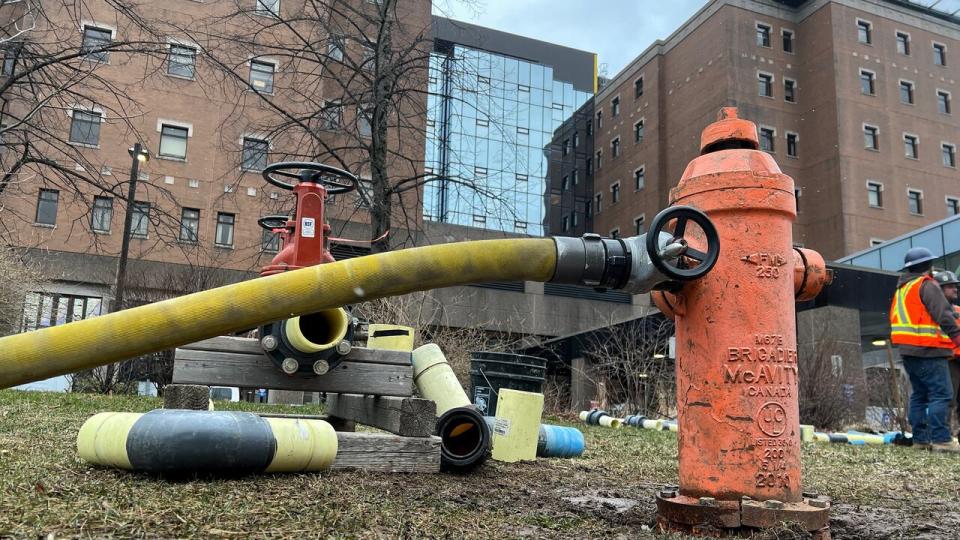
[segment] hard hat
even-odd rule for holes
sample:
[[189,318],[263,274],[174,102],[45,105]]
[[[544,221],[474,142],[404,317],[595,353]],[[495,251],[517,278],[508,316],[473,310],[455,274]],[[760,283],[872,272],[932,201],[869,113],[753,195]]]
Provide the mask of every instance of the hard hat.
[[958,280],[956,275],[950,271],[942,271],[934,274],[934,278],[940,286],[949,285],[955,285],[960,284],[960,280]]
[[904,259],[904,268],[908,269],[916,265],[933,260],[936,258],[929,249],[922,247],[913,247],[906,252]]

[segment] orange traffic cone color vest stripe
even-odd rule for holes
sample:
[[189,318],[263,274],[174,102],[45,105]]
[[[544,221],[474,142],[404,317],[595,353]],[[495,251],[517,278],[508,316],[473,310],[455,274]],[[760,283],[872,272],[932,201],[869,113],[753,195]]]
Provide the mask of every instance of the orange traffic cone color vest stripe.
[[920,291],[922,285],[926,280],[934,281],[930,276],[924,275],[908,282],[898,288],[892,301],[890,312],[891,334],[891,343],[899,345],[907,345],[919,347],[953,349],[954,345],[951,339],[942,332],[939,325],[928,312],[921,300]]

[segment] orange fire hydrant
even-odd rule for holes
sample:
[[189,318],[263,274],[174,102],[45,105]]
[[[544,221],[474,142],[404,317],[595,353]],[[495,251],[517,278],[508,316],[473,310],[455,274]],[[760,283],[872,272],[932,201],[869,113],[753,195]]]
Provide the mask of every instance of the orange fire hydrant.
[[792,225],[797,215],[793,180],[781,172],[773,157],[759,149],[756,125],[737,117],[736,108],[722,108],[717,121],[702,131],[700,156],[689,163],[678,186],[671,191],[671,204],[689,205],[702,211],[715,223],[723,249],[714,270],[699,280],[687,282],[678,291],[653,294],[659,309],[676,320],[676,362],[679,427],[679,486],[662,489],[656,498],[660,528],[719,535],[739,527],[770,527],[785,521],[798,521],[820,538],[829,538],[828,519],[829,501],[801,490],[800,438],[798,400],[798,363],[795,321],[795,299],[812,299],[829,279],[822,257],[814,251],[792,248]]

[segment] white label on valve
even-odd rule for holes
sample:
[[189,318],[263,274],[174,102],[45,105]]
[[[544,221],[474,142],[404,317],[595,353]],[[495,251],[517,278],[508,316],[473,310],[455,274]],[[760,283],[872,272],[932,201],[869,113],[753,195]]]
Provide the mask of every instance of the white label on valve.
[[504,436],[509,435],[511,423],[510,419],[497,417],[494,423],[494,432],[499,435]]
[[315,219],[313,218],[304,217],[301,221],[301,233],[302,237],[311,238],[315,237]]

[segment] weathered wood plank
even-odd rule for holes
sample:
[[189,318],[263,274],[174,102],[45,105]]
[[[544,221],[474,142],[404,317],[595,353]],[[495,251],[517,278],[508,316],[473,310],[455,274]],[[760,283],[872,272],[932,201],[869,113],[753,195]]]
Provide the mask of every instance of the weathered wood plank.
[[441,441],[439,437],[403,437],[387,434],[338,432],[338,452],[331,469],[359,469],[369,471],[423,473],[437,473],[440,469],[440,455]]
[[[226,336],[220,336],[182,346],[180,349],[235,353],[259,355],[263,354],[257,339]],[[411,365],[411,352],[374,349],[355,347],[344,359],[357,363],[367,363],[401,365]]]
[[242,354],[186,349],[177,349],[174,363],[173,382],[183,384],[203,384],[213,386],[230,386],[325,392],[352,393],[407,397],[413,396],[413,374],[411,365],[388,365],[344,360],[324,376],[288,376],[280,371],[270,360],[261,354]]
[[210,402],[210,392],[209,387],[205,385],[189,384],[169,384],[164,388],[163,404],[163,408],[170,409],[208,410]]
[[329,415],[382,429],[398,435],[409,437],[426,437],[432,435],[436,426],[436,404],[431,400],[416,398],[405,398],[351,394],[328,394],[326,409]]

